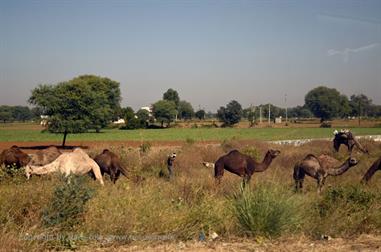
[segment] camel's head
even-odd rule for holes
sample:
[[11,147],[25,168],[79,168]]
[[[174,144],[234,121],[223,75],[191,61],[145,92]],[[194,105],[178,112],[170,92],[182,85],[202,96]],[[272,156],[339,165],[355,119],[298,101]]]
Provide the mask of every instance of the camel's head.
[[176,153],[173,153],[169,156],[173,159],[177,158],[176,157]]
[[275,150],[271,149],[267,152],[271,155],[272,159],[273,158],[277,157],[281,152],[279,150]]
[[352,157],[351,156],[348,160],[349,166],[351,167],[357,165],[359,161],[356,159]]
[[31,166],[29,164],[25,166],[25,174],[27,178],[28,179],[29,179],[31,175],[33,170]]
[[202,162],[203,165],[208,168],[214,168],[215,164],[210,162]]

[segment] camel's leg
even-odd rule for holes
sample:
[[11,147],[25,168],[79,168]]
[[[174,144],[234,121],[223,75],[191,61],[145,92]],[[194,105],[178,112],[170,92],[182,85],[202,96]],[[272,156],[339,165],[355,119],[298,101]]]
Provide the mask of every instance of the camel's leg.
[[120,177],[121,172],[118,168],[115,175],[114,185],[117,179],[118,181],[119,175]]
[[318,178],[317,182],[318,186],[318,193],[320,194],[322,192],[322,188],[325,182],[325,178],[321,175],[319,175]]
[[216,166],[215,164],[215,177],[217,184],[220,184],[221,182],[221,178],[223,177],[224,171],[224,166],[222,165],[217,164]]
[[303,188],[303,183],[305,175],[305,173],[303,169],[298,166],[295,166],[294,169],[293,177],[295,182],[295,191],[297,192]]
[[95,166],[95,164],[92,168],[92,170],[97,181],[98,180],[101,184],[102,186],[104,185],[103,178],[101,174],[101,172],[99,166]]

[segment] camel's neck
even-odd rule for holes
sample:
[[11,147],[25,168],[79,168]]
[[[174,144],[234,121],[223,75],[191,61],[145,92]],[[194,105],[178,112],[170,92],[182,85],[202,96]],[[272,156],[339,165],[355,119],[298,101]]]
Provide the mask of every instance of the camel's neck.
[[273,159],[271,156],[272,155],[268,152],[267,152],[262,162],[263,163],[258,163],[255,168],[255,172],[262,172],[266,170],[270,165]]
[[339,168],[332,168],[328,169],[327,173],[329,174],[327,175],[334,176],[338,176],[343,174],[344,173],[350,168],[349,161],[346,161],[346,162],[342,164]]
[[45,174],[53,172],[57,170],[57,166],[54,161],[53,163],[48,164],[44,166],[31,166],[32,170],[32,174],[42,175]]

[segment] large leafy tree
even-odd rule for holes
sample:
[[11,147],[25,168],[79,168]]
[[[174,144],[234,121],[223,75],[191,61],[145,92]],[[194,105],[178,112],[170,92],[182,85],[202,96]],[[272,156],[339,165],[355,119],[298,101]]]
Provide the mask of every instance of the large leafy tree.
[[351,110],[351,115],[355,116],[359,116],[363,115],[367,116],[372,110],[372,105],[373,107],[372,100],[367,97],[367,96],[363,94],[358,94],[360,95],[354,95],[350,96],[350,100],[349,102]]
[[180,100],[179,95],[177,91],[171,88],[167,90],[163,95],[163,100],[172,101],[175,103],[176,109],[178,108]]
[[178,115],[180,119],[192,119],[192,118],[194,115],[194,110],[191,104],[192,103],[187,102],[187,101],[182,100],[179,102],[178,109]]
[[94,129],[98,132],[110,122],[118,109],[120,109],[120,103],[121,99],[120,92],[119,83],[107,78],[90,75],[83,75],[66,82],[62,82],[55,85],[40,85],[36,88],[32,90],[32,94],[28,101],[43,110],[43,114],[48,116],[48,130],[51,132],[64,134],[62,146],[64,146],[67,134],[72,133],[78,133],[85,132],[90,129]]
[[13,119],[12,114],[11,108],[10,106],[2,105],[4,106],[0,106],[0,120],[4,122],[2,123],[6,123],[7,121],[11,121]]
[[340,94],[336,89],[323,86],[318,87],[313,89],[306,94],[305,99],[305,106],[317,117],[321,118],[321,121],[327,120],[331,119],[335,117],[341,117],[349,114],[350,109],[348,99],[345,95]]
[[205,110],[201,109],[199,110],[195,113],[195,116],[200,120],[205,119],[205,114],[206,114]]
[[157,120],[161,122],[161,123],[162,128],[165,121],[169,127],[170,123],[170,122],[174,120],[176,116],[177,112],[175,103],[173,101],[165,100],[161,100],[153,104],[153,114],[156,119]]
[[231,102],[226,105],[226,107],[222,107],[217,111],[217,115],[218,119],[222,122],[224,126],[231,126],[237,123],[241,120],[242,114],[242,107],[237,101],[233,100]]

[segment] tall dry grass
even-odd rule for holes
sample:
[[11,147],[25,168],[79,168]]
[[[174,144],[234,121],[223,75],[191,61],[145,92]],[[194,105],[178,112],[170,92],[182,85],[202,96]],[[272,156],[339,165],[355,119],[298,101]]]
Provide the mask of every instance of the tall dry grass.
[[[272,145],[262,142],[229,139],[218,145],[202,145],[189,141],[182,146],[174,148],[153,147],[144,152],[128,147],[121,148],[107,147],[119,155],[130,173],[130,180],[122,176],[115,185],[107,178],[104,188],[86,177],[85,185],[97,191],[86,204],[79,223],[67,234],[52,240],[44,239],[43,235],[56,234],[60,232],[59,227],[45,227],[42,220],[43,211],[52,202],[56,188],[64,183],[59,176],[51,175],[36,177],[27,182],[21,173],[14,176],[1,175],[0,190],[0,242],[5,250],[62,249],[71,249],[86,244],[108,246],[116,246],[138,240],[153,242],[160,240],[178,240],[197,239],[202,233],[208,238],[214,231],[224,238],[242,236],[260,236],[275,237],[297,232],[317,238],[324,233],[333,236],[351,236],[363,233],[378,233],[381,228],[381,205],[380,188],[381,172],[376,174],[367,187],[360,184],[361,177],[375,159],[381,155],[381,144],[368,141],[362,143],[371,151],[369,156],[354,152],[354,156],[361,162],[341,176],[328,178],[321,196],[316,194],[316,181],[306,176],[304,191],[297,194],[293,193],[293,183],[292,175],[294,163],[309,153],[317,155],[324,153],[330,154],[342,161],[348,157],[345,148],[334,154],[329,142],[312,142],[299,147]],[[282,152],[265,172],[254,174],[246,192],[240,192],[241,177],[225,172],[221,185],[216,185],[213,176],[213,170],[203,167],[201,161],[214,162],[220,155],[234,148],[238,149],[261,160],[269,148],[278,149]],[[167,155],[174,151],[178,154],[175,163],[175,177],[171,180],[159,176],[160,171],[167,175],[166,160]],[[94,156],[103,149],[90,149],[90,154]],[[145,178],[139,180],[133,177]]]

